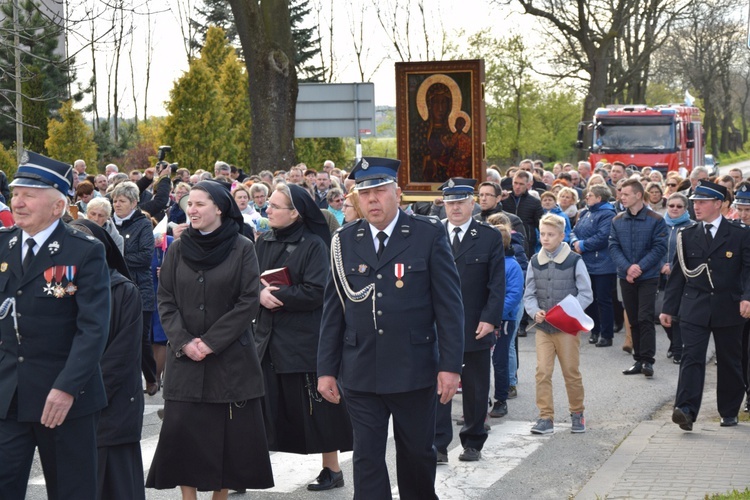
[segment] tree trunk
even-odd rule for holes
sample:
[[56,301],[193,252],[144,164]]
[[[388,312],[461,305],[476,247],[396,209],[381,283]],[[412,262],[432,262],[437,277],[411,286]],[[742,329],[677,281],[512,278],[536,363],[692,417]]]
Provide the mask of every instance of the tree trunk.
[[251,170],[255,172],[270,168],[287,168],[295,162],[294,139],[296,104],[298,88],[288,3],[284,0],[230,0],[245,57],[245,62],[248,73],[251,116]]

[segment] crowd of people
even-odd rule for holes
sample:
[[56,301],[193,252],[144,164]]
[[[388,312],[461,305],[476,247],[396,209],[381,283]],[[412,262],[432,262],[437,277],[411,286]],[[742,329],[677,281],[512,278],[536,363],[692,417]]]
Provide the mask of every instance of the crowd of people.
[[[108,164],[104,174],[89,175],[82,159],[70,166],[30,152],[12,182],[11,210],[0,201],[0,334],[0,446],[0,463],[16,464],[0,472],[0,498],[24,498],[34,447],[39,446],[50,498],[145,498],[145,488],[180,489],[184,499],[197,498],[197,491],[212,491],[214,499],[226,498],[230,490],[262,489],[274,486],[268,451],[321,455],[321,473],[307,489],[318,492],[345,485],[337,453],[354,450],[354,488],[357,498],[391,498],[384,453],[389,418],[393,417],[401,498],[434,498],[435,465],[448,462],[447,448],[453,437],[450,402],[455,392],[462,391],[461,461],[479,461],[488,430],[487,419],[505,417],[518,391],[518,339],[535,330],[537,364],[535,386],[538,416],[531,433],[553,433],[552,371],[557,357],[567,389],[572,433],[585,433],[584,384],[578,367],[581,337],[547,322],[547,312],[570,296],[594,322],[586,340],[595,348],[613,347],[615,332],[625,330],[623,347],[634,359],[622,374],[653,377],[657,360],[655,324],[660,321],[671,341],[666,357],[681,365],[673,421],[689,431],[700,408],[708,335],[716,333],[722,426],[734,426],[745,394],[750,395],[748,352],[750,325],[750,185],[738,168],[712,180],[703,166],[687,172],[630,169],[623,164],[556,164],[549,170],[539,161],[525,160],[506,170],[488,167],[485,181],[451,177],[433,202],[405,202],[396,183],[399,161],[363,157],[348,174],[327,160],[319,171],[303,165],[250,175],[220,160],[212,171],[190,171],[162,161],[143,171],[122,172]],[[163,390],[162,428],[148,478],[144,478],[139,444],[145,398]],[[77,482],[51,468],[74,457]],[[58,353],[41,331],[62,324]]]

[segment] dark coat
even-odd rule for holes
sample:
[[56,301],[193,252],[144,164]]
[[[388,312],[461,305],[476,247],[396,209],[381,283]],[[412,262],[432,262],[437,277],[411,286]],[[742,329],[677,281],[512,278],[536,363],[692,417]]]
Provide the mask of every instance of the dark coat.
[[282,286],[272,294],[285,305],[281,308],[272,312],[261,305],[256,322],[256,340],[261,360],[268,353],[276,373],[294,373],[315,372],[317,368],[317,353],[325,285],[329,272],[329,253],[325,242],[301,224],[292,233],[281,236],[273,231],[263,233],[259,238],[256,248],[260,272],[287,266],[293,286]]
[[666,286],[663,313],[679,317],[680,322],[686,322],[701,326],[724,327],[742,324],[746,321],[740,314],[739,301],[750,300],[750,229],[744,226],[722,218],[710,248],[706,240],[703,224],[697,224],[680,229],[686,266],[693,269],[707,262],[713,284],[712,288],[705,271],[695,278],[686,278],[676,255],[672,263],[670,276]]
[[[47,241],[41,244],[28,271],[22,274],[21,261],[22,230],[16,227],[0,229],[0,303],[11,297],[15,298],[20,344],[17,337],[10,311],[0,323],[0,419],[5,419],[14,393],[18,392],[18,421],[39,423],[48,393],[54,388],[75,396],[75,400],[67,416],[68,419],[91,414],[100,410],[107,404],[99,361],[106,344],[110,318],[110,282],[103,244],[60,222]],[[47,293],[44,271],[55,266],[76,266],[76,274],[72,281],[77,287],[77,292],[59,298]],[[67,286],[68,280],[62,277],[62,285]]]
[[629,209],[619,213],[613,218],[608,245],[609,245],[610,256],[616,265],[618,277],[625,280],[628,268],[633,264],[638,264],[643,272],[635,281],[642,281],[659,277],[661,268],[660,264],[667,249],[668,231],[663,217],[644,205],[644,207],[634,216]]
[[594,275],[616,274],[616,267],[610,256],[608,244],[612,225],[612,220],[616,214],[614,207],[610,202],[600,202],[581,211],[579,218],[571,234],[571,248],[577,241],[581,249],[581,254],[589,274]]
[[[159,311],[169,345],[165,374],[164,400],[217,403],[241,401],[261,397],[264,393],[262,375],[251,329],[259,307],[259,272],[253,243],[240,235],[235,241],[231,252],[224,262],[212,269],[204,271],[194,271],[183,261],[180,240],[176,240],[166,253],[161,269],[158,293]],[[215,352],[199,362],[195,362],[181,352],[182,346],[199,336]]]
[[[369,224],[363,219],[346,224],[336,233],[341,243],[341,259],[347,282],[355,292],[371,284],[376,286],[371,295],[361,302],[353,302],[344,295],[346,307],[344,311],[331,273],[326,285],[320,343],[318,353],[318,375],[339,377],[344,388],[381,394],[408,392],[433,386],[439,371],[460,373],[463,359],[463,310],[460,292],[460,283],[444,228],[437,219],[403,213],[399,210],[397,224],[379,260],[376,255]],[[396,285],[395,264],[404,264],[403,287]]]
[[[153,195],[150,199],[139,204],[139,208],[147,212],[157,220],[161,220],[169,203],[172,186],[170,178],[165,175],[159,179],[153,190]],[[143,193],[153,181],[144,176],[136,183]]]
[[153,282],[150,269],[153,251],[155,247],[152,223],[143,213],[136,209],[132,217],[124,221],[121,226],[116,226],[124,241],[124,257],[131,277],[139,289],[142,301],[142,308],[144,312],[154,311],[155,307],[155,298],[153,290]]
[[543,211],[540,200],[530,195],[526,192],[522,196],[518,197],[511,193],[502,203],[503,210],[516,215],[522,220],[525,226],[528,245],[527,256],[529,256],[533,249],[536,248],[537,238],[536,234]]
[[101,447],[140,442],[141,437],[144,403],[141,375],[141,344],[142,330],[140,294],[136,285],[116,271],[110,271],[112,313],[107,344],[100,363],[108,402],[108,406],[101,412],[97,429],[97,446]]
[[[461,289],[464,311],[464,351],[468,352],[491,348],[495,342],[494,335],[490,334],[476,340],[476,330],[480,321],[499,327],[502,321],[505,291],[505,266],[503,242],[501,233],[488,224],[472,220],[468,228],[468,233],[464,235],[454,260],[461,282]],[[446,228],[448,222],[442,221]]]

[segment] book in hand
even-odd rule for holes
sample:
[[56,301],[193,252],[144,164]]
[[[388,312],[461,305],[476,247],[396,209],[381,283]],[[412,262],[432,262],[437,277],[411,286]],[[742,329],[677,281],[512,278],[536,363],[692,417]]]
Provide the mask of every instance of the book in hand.
[[281,268],[273,269],[265,271],[261,274],[260,278],[268,283],[268,285],[279,286],[291,286],[292,283],[289,271],[287,267],[283,267]]

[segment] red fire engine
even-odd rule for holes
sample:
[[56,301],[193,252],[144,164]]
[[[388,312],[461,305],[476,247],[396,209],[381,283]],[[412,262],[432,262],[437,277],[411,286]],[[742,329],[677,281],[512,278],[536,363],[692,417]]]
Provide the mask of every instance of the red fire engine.
[[619,161],[632,168],[637,169],[648,166],[662,172],[682,170],[683,175],[704,163],[704,139],[700,111],[697,107],[678,104],[651,106],[642,105],[612,105],[596,110],[593,122],[583,122],[579,124],[577,146],[583,149],[586,132],[590,131],[590,161],[593,167],[599,161],[611,163]]

